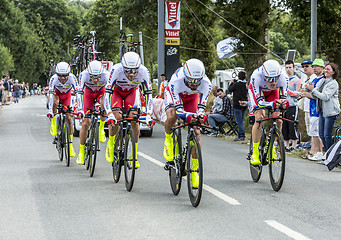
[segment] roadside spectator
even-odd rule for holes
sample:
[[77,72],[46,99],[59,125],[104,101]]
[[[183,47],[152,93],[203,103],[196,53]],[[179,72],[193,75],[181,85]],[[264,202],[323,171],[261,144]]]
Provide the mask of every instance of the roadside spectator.
[[0,81],[0,106],[2,106],[2,93],[4,89],[3,83],[4,84],[3,82],[5,78],[5,76],[3,76],[3,77]]
[[[226,94],[223,89],[222,90],[221,88],[217,90],[217,94],[219,98],[221,98],[223,103],[221,111],[215,111],[215,113],[208,115],[208,121],[210,126],[213,127],[217,127],[217,123],[223,123],[229,120],[232,120],[233,118],[233,106],[232,101]],[[207,136],[217,136],[218,134],[219,133],[215,130],[212,130],[210,134]]]
[[211,91],[213,95],[216,98],[213,101],[213,103],[212,108],[210,112],[206,112],[206,115],[212,114],[218,111],[221,111],[222,110],[222,106],[223,104],[222,99],[218,97],[217,90],[218,89],[217,86],[213,86]]
[[234,114],[238,128],[238,137],[233,141],[244,141],[245,139],[245,131],[243,121],[245,112],[247,108],[247,107],[244,103],[243,107],[240,103],[241,100],[243,102],[248,100],[247,92],[248,93],[246,82],[247,84],[246,78],[246,74],[243,70],[238,73],[238,80],[233,80],[228,89],[229,92],[233,93],[233,106]]
[[4,89],[2,92],[2,105],[8,104],[7,103],[7,101],[9,89],[9,77],[5,77],[3,81],[3,85]]
[[160,76],[162,83],[161,81],[159,92],[156,98],[159,98],[164,99],[164,93],[166,88],[168,84],[168,81],[166,80],[166,76],[165,74],[161,74]]
[[[283,114],[284,118],[294,121],[298,120],[297,119],[298,113],[298,106],[297,101],[300,96],[299,90],[301,87],[301,81],[294,73],[295,68],[293,60],[287,60],[285,63],[285,69],[287,74],[289,78],[288,82],[287,99],[289,103],[289,107]],[[296,149],[297,141],[299,136],[296,128],[295,123],[287,121],[283,121],[282,130],[284,141],[285,147],[287,151],[290,151]],[[291,140],[292,145],[290,148],[290,141]]]
[[13,86],[13,93],[14,103],[19,103],[20,95],[20,83],[19,85],[18,80],[15,80],[15,82]]
[[309,92],[305,92],[305,91],[302,92],[302,96],[310,98],[310,128],[308,134],[311,138],[311,148],[310,152],[313,156],[308,156],[308,159],[314,161],[318,161],[322,160],[323,155],[322,152],[322,141],[319,136],[319,114],[317,111],[317,104],[316,99],[312,99],[311,93],[309,89],[308,88],[309,85],[313,85],[315,88],[317,84],[323,77],[324,63],[322,59],[315,59],[313,63],[312,64],[315,76],[317,77],[311,81],[311,83],[306,85],[306,87]]
[[332,133],[335,122],[340,112],[340,104],[338,98],[338,94],[339,86],[336,80],[339,74],[339,70],[337,65],[333,63],[329,63],[325,66],[324,73],[324,78],[319,81],[315,87],[312,85],[308,85],[307,87],[311,92],[311,96],[315,99],[317,99],[317,110],[319,113],[319,135],[322,140],[325,152],[327,151],[333,143],[332,137]]

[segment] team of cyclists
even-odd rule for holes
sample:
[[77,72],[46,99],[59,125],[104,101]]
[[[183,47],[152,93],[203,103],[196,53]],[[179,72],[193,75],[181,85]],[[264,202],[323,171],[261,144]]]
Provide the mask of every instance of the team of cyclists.
[[[109,138],[106,148],[106,160],[111,164],[114,159],[114,152],[115,136],[118,131],[118,120],[122,118],[122,111],[129,112],[129,117],[135,117],[141,112],[140,87],[143,91],[146,99],[146,123],[150,128],[152,123],[152,88],[150,74],[147,68],[141,64],[140,56],[134,52],[128,52],[123,55],[121,62],[113,66],[108,73],[104,68],[101,62],[95,60],[89,63],[86,69],[79,76],[79,85],[75,75],[71,73],[69,64],[65,62],[57,63],[56,72],[51,78],[49,86],[49,110],[47,117],[51,119],[51,135],[56,137],[57,131],[55,116],[59,102],[66,108],[70,105],[72,87],[76,93],[79,117],[83,119],[80,134],[80,150],[76,161],[79,165],[84,164],[84,145],[87,137],[90,120],[89,112],[94,106],[95,99],[107,113],[102,115],[99,128],[99,142],[106,142],[104,126],[106,120],[109,128]],[[207,121],[205,110],[208,98],[211,91],[211,82],[205,74],[204,64],[199,59],[190,59],[173,74],[165,92],[165,106],[167,118],[164,125],[165,131],[165,137],[163,154],[166,160],[166,164],[171,164],[173,160],[173,144],[171,127],[175,125],[178,117],[189,123],[198,119],[203,123]],[[281,65],[276,60],[268,60],[253,72],[249,86],[249,112],[254,114],[256,120],[264,119],[266,109],[286,109],[289,105],[286,98],[288,83],[288,77],[285,72],[281,72]],[[253,143],[253,154],[250,161],[254,165],[260,165],[258,148],[262,132],[260,124],[254,124],[252,129]],[[70,156],[74,158],[75,152],[72,143],[72,119],[71,114],[67,114],[67,119],[71,130],[70,135]],[[135,134],[136,150],[138,145],[139,135],[139,122],[132,121],[132,128]],[[194,188],[198,183],[198,172],[191,172],[191,179]],[[197,126],[194,131],[201,145],[200,130]],[[197,162],[193,158],[193,171],[197,168]],[[136,169],[141,165],[136,160]],[[272,115],[280,115],[275,110]],[[279,129],[282,123],[279,121]]]

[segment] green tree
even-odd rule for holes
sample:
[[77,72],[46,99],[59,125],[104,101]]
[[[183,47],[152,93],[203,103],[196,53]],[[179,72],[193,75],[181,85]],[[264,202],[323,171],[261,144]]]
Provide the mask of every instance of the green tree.
[[[328,61],[335,62],[341,67],[341,24],[340,26],[341,18],[341,4],[340,0],[319,0],[317,8],[317,31],[318,45],[321,50],[322,51],[317,54],[321,54],[324,59]],[[310,23],[311,25],[310,16],[311,11],[310,6],[310,1],[298,0],[287,0],[283,2],[283,6],[289,9],[291,14],[291,26],[294,32],[295,31],[301,32],[301,36],[308,42],[310,41]]]
[[13,57],[11,54],[9,49],[0,43],[0,57],[1,55],[0,62],[0,72],[1,76],[5,74],[7,75],[10,71],[14,70],[14,64]]
[[21,10],[15,6],[14,1],[4,0],[0,2],[0,24],[0,40],[2,44],[8,48],[13,57],[14,65],[14,71],[10,72],[11,76],[26,82],[30,82],[37,81],[42,71],[43,71],[44,63],[42,59],[44,59],[44,55],[41,48],[42,42],[34,31],[34,27],[26,21],[25,17]]
[[[215,15],[210,12],[207,8],[200,4],[195,0],[188,0],[182,1],[181,10],[181,46],[203,50],[207,51],[196,51],[185,49],[181,49],[181,59],[183,62],[191,58],[195,58],[200,59],[204,63],[206,71],[207,76],[211,79],[215,77],[214,73],[216,69],[216,51],[215,53],[216,46],[214,31],[216,24],[217,19]],[[212,8],[214,3],[210,0],[201,0],[202,3]]]
[[239,39],[241,43],[236,47],[244,62],[245,69],[249,76],[252,71],[259,66],[260,66],[265,59],[266,48],[262,47],[266,45],[266,32],[271,26],[269,17],[271,9],[270,1],[268,0],[255,1],[251,0],[216,0],[216,10],[228,21],[223,21],[221,26],[229,37],[235,37]]
[[117,59],[118,52],[113,49],[118,49],[118,45],[113,42],[118,41],[119,33],[119,26],[118,9],[117,0],[97,0],[94,4],[89,10],[86,14],[85,19],[87,19],[86,25],[84,26],[84,30],[83,35],[88,35],[90,31],[96,31],[97,33],[96,38],[100,40],[99,47],[99,51],[105,52],[107,58],[111,60]]

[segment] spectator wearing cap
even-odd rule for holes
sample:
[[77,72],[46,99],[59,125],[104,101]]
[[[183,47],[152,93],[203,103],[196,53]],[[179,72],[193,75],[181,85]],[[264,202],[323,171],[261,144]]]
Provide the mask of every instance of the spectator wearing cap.
[[308,159],[314,161],[318,161],[322,160],[322,142],[320,137],[319,136],[319,113],[317,110],[317,102],[315,98],[314,100],[311,94],[311,89],[315,88],[317,84],[323,77],[324,63],[322,59],[315,59],[313,63],[312,62],[313,71],[316,76],[311,82],[305,85],[306,89],[310,92],[302,92],[302,96],[310,98],[310,104],[309,108],[310,116],[310,128],[308,134],[311,138],[311,148],[310,152],[313,156],[308,156]]
[[20,89],[21,87],[19,83],[18,84],[18,80],[15,80],[15,82],[13,86],[13,93],[14,103],[19,103],[20,95]]
[[324,73],[324,77],[314,86],[309,84],[307,87],[311,92],[312,98],[317,100],[316,110],[319,114],[319,135],[322,140],[325,152],[327,151],[333,143],[332,137],[332,133],[335,122],[340,112],[340,104],[338,98],[338,94],[339,86],[337,80],[339,74],[339,70],[337,65],[333,63],[329,63],[325,66]]
[[[285,63],[285,69],[288,76],[289,77],[287,95],[287,99],[289,103],[289,107],[284,113],[284,117],[293,121],[297,121],[298,111],[298,106],[297,101],[300,96],[298,91],[301,87],[301,81],[294,73],[295,68],[293,60],[287,60]],[[297,141],[299,136],[294,122],[284,121],[283,123],[282,130],[285,146],[287,151],[290,151],[296,149]],[[292,145],[290,148],[290,141],[291,140]]]
[[157,98],[159,98],[164,99],[164,93],[166,88],[168,84],[168,81],[166,80],[166,76],[165,74],[161,74],[160,76],[162,83],[161,81],[159,92],[157,96]]
[[244,141],[245,139],[245,131],[243,122],[244,116],[247,106],[245,105],[241,106],[240,104],[241,100],[243,102],[248,101],[248,90],[246,84],[247,83],[246,78],[246,74],[243,70],[238,73],[238,80],[233,80],[228,89],[228,91],[233,93],[233,109],[236,121],[238,128],[238,137],[233,141]]

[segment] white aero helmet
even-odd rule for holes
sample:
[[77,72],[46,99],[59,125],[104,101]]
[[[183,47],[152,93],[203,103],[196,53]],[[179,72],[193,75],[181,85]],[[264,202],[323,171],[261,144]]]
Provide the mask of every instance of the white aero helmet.
[[88,66],[87,70],[89,73],[91,77],[100,77],[103,72],[104,72],[104,68],[101,62],[96,60],[94,60],[90,62]]
[[198,83],[201,81],[205,74],[205,68],[203,62],[197,59],[190,59],[185,63],[183,68],[184,74],[186,78],[184,79],[188,82],[193,83]]
[[57,64],[56,67],[56,74],[59,76],[68,76],[70,72],[70,67],[68,63],[64,62],[61,62]]
[[141,64],[141,60],[139,55],[137,53],[133,52],[128,52],[123,55],[121,62],[125,70],[125,72],[130,73],[136,73]]
[[270,82],[276,82],[278,79],[281,73],[281,67],[278,61],[274,60],[268,60],[264,62],[262,66],[262,73],[263,73],[265,77],[265,81]]

